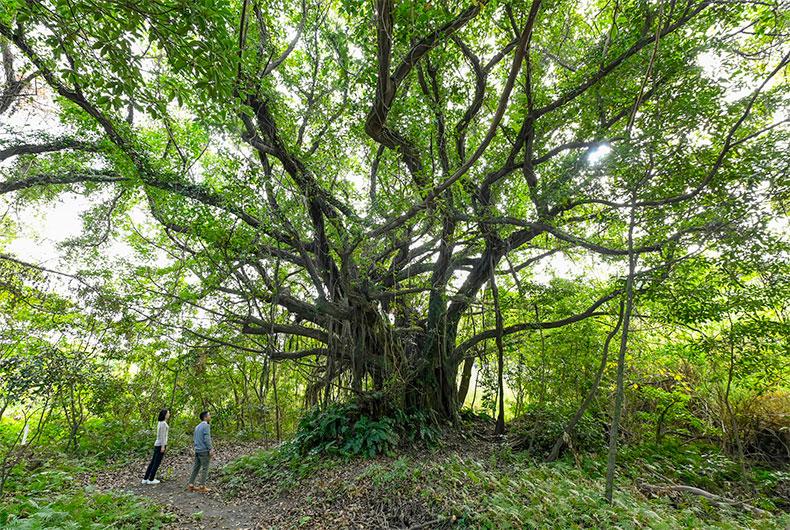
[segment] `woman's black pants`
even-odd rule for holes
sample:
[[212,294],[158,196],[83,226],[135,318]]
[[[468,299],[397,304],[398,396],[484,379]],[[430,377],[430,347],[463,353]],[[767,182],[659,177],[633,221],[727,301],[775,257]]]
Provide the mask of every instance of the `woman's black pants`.
[[158,469],[161,463],[163,455],[162,451],[160,446],[154,446],[154,449],[152,459],[146,471],[144,478],[146,480],[154,480]]

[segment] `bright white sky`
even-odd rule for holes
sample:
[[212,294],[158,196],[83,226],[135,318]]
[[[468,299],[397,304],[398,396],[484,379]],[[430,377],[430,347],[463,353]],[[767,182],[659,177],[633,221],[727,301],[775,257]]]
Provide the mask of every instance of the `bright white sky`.
[[[45,207],[37,208],[22,206],[15,202],[13,194],[0,197],[0,217],[7,214],[13,219],[17,229],[17,236],[5,250],[19,258],[26,261],[63,269],[57,245],[69,238],[77,236],[81,233],[82,225],[79,215],[87,209],[89,202],[82,196],[75,194],[63,194],[55,201]],[[0,137],[9,143],[22,142],[26,138],[43,133],[55,135],[63,132],[64,128],[57,120],[50,92],[38,84],[30,90],[31,96],[25,99],[22,104],[17,106],[14,113],[10,115],[3,115],[0,121]],[[0,168],[14,163],[13,158],[0,163]]]
[[8,247],[9,251],[21,259],[31,262],[51,266],[58,265],[60,254],[57,249],[58,244],[70,238],[80,236],[82,229],[82,221],[79,215],[87,209],[88,202],[82,197],[74,194],[63,195],[58,202],[42,210],[27,207],[16,210],[14,217],[17,219],[17,236]]

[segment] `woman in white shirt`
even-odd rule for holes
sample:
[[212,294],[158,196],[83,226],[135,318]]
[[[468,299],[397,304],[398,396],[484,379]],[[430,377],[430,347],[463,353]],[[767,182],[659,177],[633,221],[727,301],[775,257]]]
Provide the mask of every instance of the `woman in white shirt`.
[[158,469],[165,451],[168,440],[168,436],[169,426],[167,422],[170,416],[169,409],[162,409],[159,414],[158,418],[157,437],[154,445],[154,449],[152,459],[141,482],[143,484],[158,484],[160,481],[155,478]]

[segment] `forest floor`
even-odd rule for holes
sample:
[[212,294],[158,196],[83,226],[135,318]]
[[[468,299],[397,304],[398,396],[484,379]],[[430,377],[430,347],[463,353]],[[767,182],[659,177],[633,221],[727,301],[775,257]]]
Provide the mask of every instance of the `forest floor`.
[[200,529],[254,529],[261,509],[260,503],[248,498],[231,498],[217,478],[223,466],[241,456],[265,449],[271,443],[224,443],[219,442],[211,463],[208,482],[211,492],[207,494],[187,491],[186,487],[195,455],[188,448],[167,452],[159,470],[160,485],[141,485],[141,479],[149,460],[141,460],[110,470],[84,477],[85,482],[107,492],[119,491],[150,499],[166,508],[174,517],[167,528],[175,530]]
[[[195,530],[228,529],[246,530],[276,528],[372,528],[410,528],[414,525],[392,524],[392,513],[399,512],[401,522],[431,514],[425,507],[409,505],[390,506],[393,499],[358,497],[352,502],[335,497],[332,493],[343,492],[369,468],[386,457],[348,462],[329,459],[324,464],[310,459],[309,464],[314,472],[300,477],[290,476],[281,481],[267,480],[237,480],[222,471],[223,466],[244,456],[254,456],[272,446],[272,442],[228,444],[216,443],[215,455],[211,463],[208,485],[212,490],[207,494],[187,491],[186,487],[194,457],[189,449],[167,452],[159,471],[160,485],[141,485],[141,477],[149,461],[141,459],[114,469],[83,476],[83,482],[107,493],[123,492],[154,501],[172,515],[171,520],[165,528],[169,530]],[[418,528],[435,528],[430,524]],[[429,523],[436,519],[430,516]]]
[[698,448],[672,448],[661,454],[635,453],[622,455],[622,469],[614,504],[610,505],[602,500],[604,455],[588,455],[544,465],[515,452],[487,432],[448,436],[435,448],[404,447],[398,454],[367,459],[313,455],[301,456],[273,447],[272,443],[218,443],[209,480],[212,492],[206,495],[184,491],[193,457],[188,449],[167,454],[161,468],[162,484],[150,486],[139,484],[146,460],[84,478],[86,482],[107,493],[123,491],[152,500],[172,515],[166,529],[361,529],[524,528],[790,528],[789,503],[786,476],[782,494],[775,487],[762,496],[771,512],[757,517],[738,506],[721,507],[693,495],[653,495],[642,488],[642,484],[688,484],[755,502],[754,491],[734,491],[732,479],[733,463]]

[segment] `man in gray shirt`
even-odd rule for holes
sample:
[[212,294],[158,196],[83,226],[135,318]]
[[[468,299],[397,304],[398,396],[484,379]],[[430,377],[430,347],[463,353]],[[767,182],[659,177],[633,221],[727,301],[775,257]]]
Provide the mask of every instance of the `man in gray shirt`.
[[[205,493],[211,491],[205,485],[207,477],[210,460],[213,453],[213,448],[210,431],[210,426],[211,416],[209,412],[204,411],[199,414],[201,422],[195,427],[194,434],[195,460],[188,485],[187,490]],[[195,481],[200,471],[200,481],[198,485],[195,485]]]

